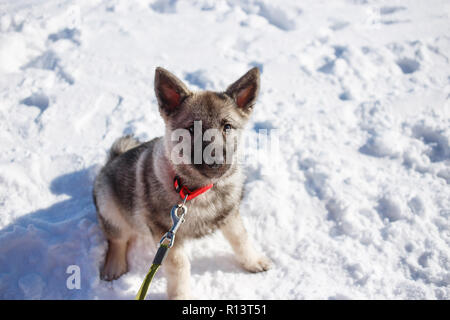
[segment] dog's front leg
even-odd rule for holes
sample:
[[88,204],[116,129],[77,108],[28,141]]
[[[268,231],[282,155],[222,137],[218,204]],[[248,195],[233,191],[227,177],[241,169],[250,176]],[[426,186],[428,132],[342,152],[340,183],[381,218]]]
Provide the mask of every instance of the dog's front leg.
[[272,263],[267,257],[260,253],[254,248],[249,239],[238,210],[237,210],[229,215],[221,229],[222,233],[231,245],[236,255],[238,260],[245,270],[252,272],[261,272],[270,269]]
[[170,250],[167,257],[164,262],[163,266],[165,273],[167,277],[167,290],[168,298],[171,299],[183,300],[190,299],[190,263],[188,258],[183,249],[183,244],[176,243]]

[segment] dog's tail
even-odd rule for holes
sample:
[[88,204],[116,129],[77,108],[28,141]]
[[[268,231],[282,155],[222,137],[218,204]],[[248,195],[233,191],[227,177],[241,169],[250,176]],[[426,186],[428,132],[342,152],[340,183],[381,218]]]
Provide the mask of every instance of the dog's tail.
[[140,145],[142,143],[137,139],[135,138],[131,135],[127,135],[125,136],[120,138],[115,141],[111,147],[109,153],[107,162],[111,161],[123,153],[127,151]]

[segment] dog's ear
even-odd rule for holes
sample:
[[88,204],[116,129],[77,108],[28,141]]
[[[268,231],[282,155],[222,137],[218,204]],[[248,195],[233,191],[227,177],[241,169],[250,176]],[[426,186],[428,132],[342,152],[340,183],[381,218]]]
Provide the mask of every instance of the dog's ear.
[[191,94],[185,84],[174,75],[168,71],[160,67],[157,67],[155,73],[154,87],[156,95],[160,109],[169,114],[182,104],[185,98]]
[[248,72],[227,88],[225,93],[233,99],[238,107],[239,108],[246,112],[251,111],[253,106],[255,102],[259,91],[260,75],[259,68],[255,67],[248,71]]

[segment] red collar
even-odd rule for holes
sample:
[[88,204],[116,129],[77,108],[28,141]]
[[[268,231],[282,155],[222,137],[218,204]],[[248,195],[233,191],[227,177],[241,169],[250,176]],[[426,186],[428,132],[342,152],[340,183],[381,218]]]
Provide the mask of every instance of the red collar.
[[182,200],[184,200],[187,194],[187,200],[191,200],[207,191],[213,187],[213,183],[196,189],[192,191],[188,189],[185,185],[182,185],[180,178],[177,176],[175,176],[174,181],[174,186],[175,190],[180,196]]

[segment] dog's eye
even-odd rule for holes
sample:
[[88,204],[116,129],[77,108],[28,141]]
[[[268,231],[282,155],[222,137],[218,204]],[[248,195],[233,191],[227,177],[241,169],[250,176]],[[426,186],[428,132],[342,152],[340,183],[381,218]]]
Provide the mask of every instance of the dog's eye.
[[230,124],[225,124],[224,127],[224,132],[229,133],[231,131],[232,127]]

